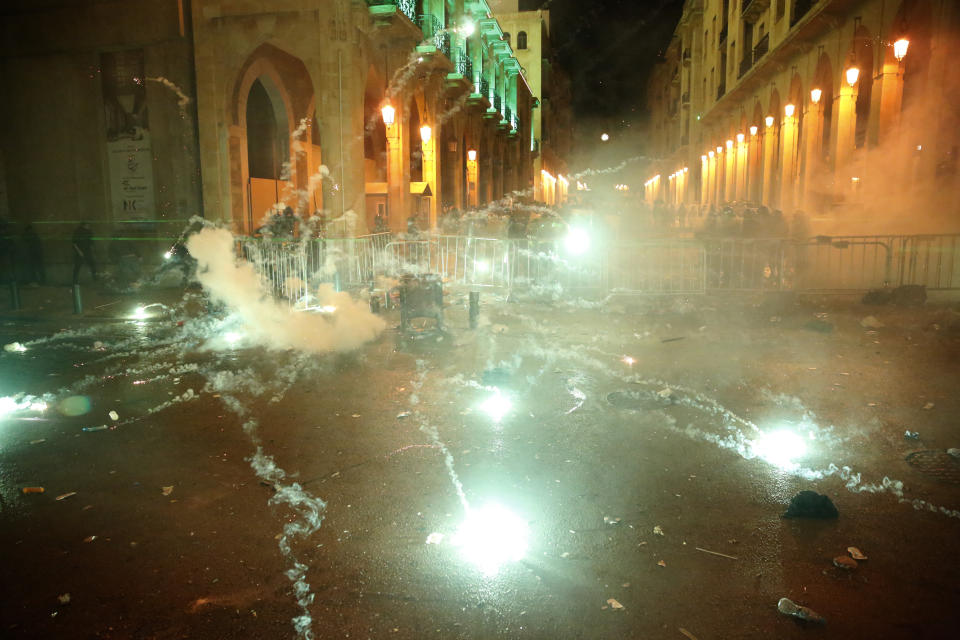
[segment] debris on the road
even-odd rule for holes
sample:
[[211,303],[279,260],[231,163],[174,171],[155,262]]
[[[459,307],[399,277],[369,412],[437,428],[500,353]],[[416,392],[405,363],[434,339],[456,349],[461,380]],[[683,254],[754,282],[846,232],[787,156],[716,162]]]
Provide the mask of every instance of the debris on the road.
[[93,427],[83,427],[82,430],[84,432],[94,432],[106,430],[109,428],[106,424]]
[[66,493],[60,495],[55,498],[55,500],[60,501],[71,497],[77,494],[76,490]]
[[946,452],[949,455],[956,459],[960,459],[960,448],[948,448]]
[[798,604],[786,598],[781,598],[778,602],[777,608],[780,613],[798,618],[802,620],[819,624],[825,624],[826,620],[816,612],[809,608]]
[[500,324],[492,324],[491,327],[491,331],[496,334],[500,334],[504,333],[508,331],[508,327],[504,325]]
[[858,561],[867,560],[867,556],[862,553],[857,547],[850,546],[847,549],[848,552],[853,559]]
[[655,535],[664,536],[664,533],[660,525],[655,525],[653,529],[653,532]]
[[403,419],[408,417],[412,414],[408,411],[404,411],[397,414],[396,418],[399,419]]
[[361,414],[351,414],[351,417],[354,418],[360,418],[361,416]]
[[858,565],[856,561],[852,558],[844,555],[833,557],[833,562],[834,566],[844,570],[852,570],[856,569]]
[[37,494],[44,493],[45,490],[44,487],[36,486],[32,486],[30,487],[25,487],[21,490],[23,494]]
[[698,547],[695,547],[696,550],[709,554],[726,558],[734,560],[738,560],[737,557],[718,552]]
[[699,640],[694,635],[682,627],[678,628],[678,630],[683,635],[691,640]]
[[31,440],[30,443],[31,445],[36,444],[38,444],[46,441],[46,439],[44,438],[39,438],[41,439]]
[[817,493],[813,491],[805,490],[796,494],[791,500],[788,509],[782,516],[784,518],[796,518],[794,517],[827,519],[839,517],[838,511],[828,496]]
[[860,320],[860,325],[865,328],[874,329],[885,327],[884,323],[872,315],[869,315]]
[[919,440],[920,436],[919,432],[915,431],[906,430],[904,434],[904,439]]
[[109,418],[114,421],[118,421],[119,419],[119,415],[116,411],[112,410],[108,413]]
[[829,333],[833,331],[834,325],[821,319],[815,319],[806,323],[803,328],[807,330],[823,333]]
[[605,524],[609,524],[613,525],[618,524],[622,521],[620,517],[616,517],[604,516],[603,520]]
[[83,542],[85,543],[89,543],[94,541],[98,538],[97,537],[96,535],[92,535],[85,538],[84,538]]
[[433,532],[428,536],[426,540],[426,544],[440,544],[445,536],[441,533],[437,532]]
[[620,609],[624,609],[625,607],[615,599],[611,598],[607,600],[607,602],[611,609],[616,610]]
[[166,496],[170,495],[173,491],[174,490],[174,486],[170,485],[172,486],[163,486],[161,490],[162,491],[162,495]]
[[70,593],[65,593],[58,596],[58,600],[60,604],[67,604],[70,602],[71,598]]
[[660,398],[667,399],[672,396],[673,392],[669,387],[667,387],[657,392],[657,394]]
[[667,566],[665,561],[663,560],[661,560],[657,562],[658,566],[665,567]]
[[923,407],[924,410],[929,410],[933,408],[934,408],[935,404],[932,402],[927,402]]
[[661,339],[661,343],[666,343],[678,341],[685,339],[685,338],[686,337],[683,336],[679,337],[674,337]]

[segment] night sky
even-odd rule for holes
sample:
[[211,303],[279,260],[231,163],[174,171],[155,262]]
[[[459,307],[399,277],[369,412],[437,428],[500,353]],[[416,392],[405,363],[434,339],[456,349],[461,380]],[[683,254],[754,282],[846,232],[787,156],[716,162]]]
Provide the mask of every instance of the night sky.
[[667,47],[682,10],[684,0],[549,0],[542,2],[530,1],[521,3],[521,9],[548,8],[551,12],[551,39],[556,60],[571,74],[574,112],[578,118],[592,118],[609,121],[614,128],[622,121],[640,120],[644,106],[647,78],[660,53]]

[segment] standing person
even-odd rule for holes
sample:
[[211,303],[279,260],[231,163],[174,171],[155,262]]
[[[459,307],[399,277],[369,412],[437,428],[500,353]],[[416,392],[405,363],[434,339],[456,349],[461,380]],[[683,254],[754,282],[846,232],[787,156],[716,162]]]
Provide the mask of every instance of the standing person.
[[79,284],[79,279],[80,269],[84,263],[88,265],[94,281],[97,282],[99,279],[95,262],[93,256],[93,234],[92,229],[88,222],[82,221],[74,231],[72,242],[72,247],[74,254],[73,285]]
[[40,285],[45,284],[45,269],[42,243],[32,223],[28,223],[24,229],[22,237],[25,251],[26,281],[33,284]]

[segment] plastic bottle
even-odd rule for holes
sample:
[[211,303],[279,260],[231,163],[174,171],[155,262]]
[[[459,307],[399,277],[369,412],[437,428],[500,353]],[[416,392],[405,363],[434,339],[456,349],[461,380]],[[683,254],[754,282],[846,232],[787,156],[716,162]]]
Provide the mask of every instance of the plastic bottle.
[[819,624],[825,624],[826,620],[816,612],[809,608],[795,603],[787,598],[781,598],[778,603],[777,608],[780,613],[798,618],[802,620]]

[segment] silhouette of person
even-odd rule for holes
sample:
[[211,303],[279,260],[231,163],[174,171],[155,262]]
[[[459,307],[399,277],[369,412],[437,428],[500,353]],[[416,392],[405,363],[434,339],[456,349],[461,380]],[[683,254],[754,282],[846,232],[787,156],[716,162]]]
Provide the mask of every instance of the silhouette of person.
[[72,246],[74,254],[73,284],[78,284],[81,267],[85,264],[89,267],[92,277],[95,282],[99,281],[99,277],[93,255],[93,234],[92,229],[88,222],[82,221],[74,231],[72,241]]

